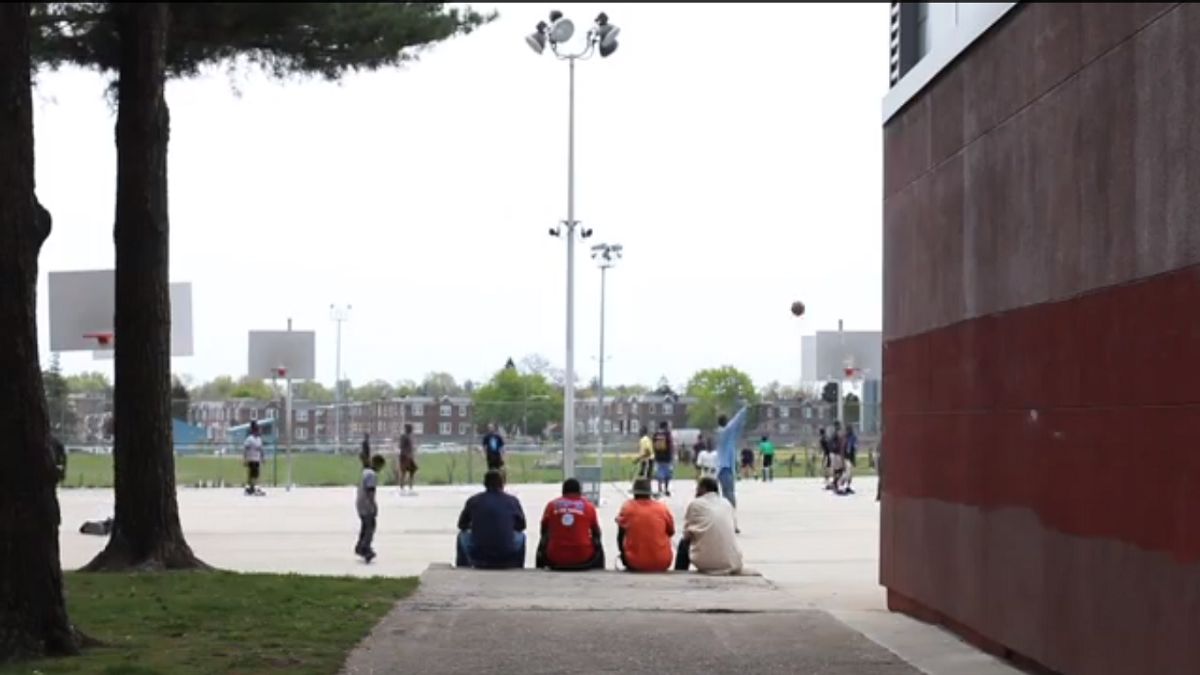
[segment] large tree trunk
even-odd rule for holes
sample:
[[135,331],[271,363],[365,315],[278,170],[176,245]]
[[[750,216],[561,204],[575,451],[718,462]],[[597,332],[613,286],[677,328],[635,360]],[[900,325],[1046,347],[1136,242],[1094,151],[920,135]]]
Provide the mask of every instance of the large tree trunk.
[[113,3],[121,44],[116,135],[117,155],[115,310],[114,478],[115,494],[114,528],[107,546],[84,570],[93,571],[184,569],[202,568],[186,541],[180,523],[175,483],[171,404],[169,261],[169,229],[167,195],[168,108],[165,99],[165,52],[169,20],[169,3]]
[[80,643],[68,620],[64,596],[59,547],[60,512],[56,494],[57,475],[51,442],[48,412],[39,360],[36,318],[36,288],[39,252],[50,231],[50,216],[35,200],[34,152],[29,31],[30,3],[0,3],[0,327],[0,461],[0,662],[40,656],[77,653]]

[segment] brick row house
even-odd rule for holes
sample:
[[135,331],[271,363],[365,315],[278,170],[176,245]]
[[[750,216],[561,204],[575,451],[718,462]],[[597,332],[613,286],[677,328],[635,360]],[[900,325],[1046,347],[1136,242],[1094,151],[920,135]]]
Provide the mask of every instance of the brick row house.
[[[477,435],[473,426],[471,400],[466,397],[406,397],[372,401],[353,401],[339,405],[301,400],[292,402],[292,433],[298,443],[332,443],[337,430],[335,408],[341,411],[341,437],[343,442],[357,442],[366,432],[381,442],[394,440],[400,436],[404,423],[412,424],[414,433],[427,441],[460,441]],[[206,428],[209,439],[215,442],[226,441],[229,429],[247,424],[253,420],[280,420],[284,417],[283,402],[279,400],[230,399],[222,401],[196,401],[191,404],[189,422]]]
[[[411,423],[415,433],[425,442],[471,442],[479,433],[470,397],[403,397],[372,401],[347,402],[341,405],[341,436],[343,443],[356,442],[366,433],[382,443],[398,438],[405,423]],[[694,400],[684,396],[647,394],[638,396],[605,399],[602,412],[597,398],[584,398],[576,401],[576,433],[580,436],[596,436],[602,428],[605,436],[636,436],[643,426],[653,429],[664,419],[677,429],[689,428],[688,407]],[[765,401],[757,406],[754,424],[747,433],[768,434],[783,439],[815,435],[818,427],[830,424],[836,415],[835,406],[818,401]],[[205,427],[208,439],[214,442],[227,441],[229,429],[247,424],[252,420],[282,420],[283,414],[282,400],[230,399],[222,401],[194,401],[190,407],[189,423]],[[297,443],[324,444],[334,442],[335,420],[334,404],[297,400],[293,404],[293,434]]]

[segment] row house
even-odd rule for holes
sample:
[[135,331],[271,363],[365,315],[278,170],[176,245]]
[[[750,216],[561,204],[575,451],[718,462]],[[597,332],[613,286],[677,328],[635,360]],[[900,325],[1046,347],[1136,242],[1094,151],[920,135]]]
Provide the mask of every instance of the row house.
[[459,440],[475,436],[477,432],[473,414],[473,407],[471,397],[439,396],[408,396],[383,399],[376,401],[358,401],[345,403],[340,406],[342,421],[343,436],[359,437],[369,432],[374,438],[395,439],[399,437],[405,424],[412,424],[414,435],[422,436],[424,440]]
[[[355,441],[367,434],[382,442],[398,438],[405,424],[412,424],[414,434],[428,440],[457,440],[475,435],[470,398],[465,397],[400,397],[367,402],[353,401],[338,405],[301,400],[292,401],[291,434],[298,443],[332,443],[338,430],[336,414],[341,413],[340,435],[343,442]],[[285,415],[282,400],[229,399],[220,401],[195,401],[190,404],[189,423],[206,428],[206,437],[213,442],[224,442],[230,438],[229,430],[245,425],[254,420],[273,420],[282,422]]]
[[653,429],[662,421],[668,421],[673,428],[687,428],[687,407],[694,399],[675,395],[644,394],[635,396],[604,398],[602,409],[599,400],[595,397],[576,400],[576,433],[583,435],[595,435],[601,433],[602,428],[605,435],[637,435],[642,427]]
[[764,401],[758,404],[753,426],[746,431],[753,435],[766,435],[782,439],[815,437],[820,428],[832,425],[837,416],[837,406],[820,400],[804,399],[802,400],[778,400]]

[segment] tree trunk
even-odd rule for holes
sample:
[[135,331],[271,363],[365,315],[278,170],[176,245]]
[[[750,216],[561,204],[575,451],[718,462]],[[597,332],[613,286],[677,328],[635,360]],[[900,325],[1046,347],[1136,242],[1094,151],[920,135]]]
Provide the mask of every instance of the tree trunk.
[[169,3],[113,3],[121,43],[116,134],[117,156],[117,184],[114,238],[116,256],[114,329],[116,334],[114,405],[114,483],[115,501],[113,531],[106,548],[84,569],[90,571],[193,569],[206,567],[192,552],[182,532],[176,492],[171,414],[169,259],[169,227],[167,197],[167,155],[170,122],[165,97],[165,50],[168,37]]
[[60,512],[56,492],[57,477],[51,444],[48,412],[39,360],[36,318],[36,289],[39,252],[50,231],[50,215],[36,203],[34,173],[34,152],[29,31],[30,3],[0,3],[0,327],[0,421],[0,663],[32,657],[77,653],[80,644],[67,616],[60,562],[59,539]]

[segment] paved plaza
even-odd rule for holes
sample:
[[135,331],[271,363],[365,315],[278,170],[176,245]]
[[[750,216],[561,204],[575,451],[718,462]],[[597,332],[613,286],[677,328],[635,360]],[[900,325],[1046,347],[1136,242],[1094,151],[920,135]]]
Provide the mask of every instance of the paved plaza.
[[[878,584],[879,505],[874,501],[875,479],[856,480],[857,495],[839,497],[822,490],[819,480],[801,479],[738,483],[739,517],[746,563],[762,577],[710,580],[695,574],[639,577],[642,590],[631,589],[628,574],[487,573],[445,569],[453,560],[456,521],[463,502],[477,487],[422,487],[414,497],[388,487],[380,493],[381,512],[376,547],[380,558],[366,566],[352,552],[358,525],[352,488],[298,488],[291,491],[269,489],[266,497],[246,497],[237,489],[180,489],[179,500],[184,529],[195,552],[211,565],[232,570],[337,575],[420,575],[433,565],[407,611],[424,606],[419,632],[431,630],[469,609],[460,598],[471,598],[475,609],[529,610],[521,615],[529,635],[556,631],[555,603],[567,599],[574,608],[599,612],[607,609],[676,611],[690,614],[676,625],[694,628],[685,634],[701,637],[718,621],[748,635],[764,634],[763,620],[736,616],[769,613],[785,614],[794,636],[826,636],[830,650],[843,656],[813,657],[811,672],[856,673],[855,663],[879,665],[860,672],[903,675],[918,672],[960,675],[1005,675],[1014,672],[941,631],[885,611],[883,590]],[[79,523],[111,515],[112,494],[107,490],[65,490],[59,493],[63,513],[62,558],[65,569],[82,566],[103,547],[104,538],[78,534]],[[557,485],[516,485],[509,489],[520,497],[530,521],[532,540],[527,552],[532,567],[538,521],[544,504],[559,492]],[[622,485],[605,485],[600,513],[610,559],[616,550],[614,517],[625,496]],[[786,672],[789,637],[778,635],[779,648],[758,645],[761,673]],[[547,672],[613,672],[617,664],[592,653],[588,666]],[[670,503],[680,523],[691,491],[690,481],[682,481]],[[351,672],[386,672],[378,651],[366,650],[377,659],[360,660]],[[439,640],[424,642],[422,657],[439,664]],[[722,662],[711,641],[704,662]],[[443,669],[422,672],[466,673],[443,663]],[[394,614],[380,629],[403,618]],[[501,587],[493,583],[499,574],[506,580]],[[892,665],[889,654],[904,657]]]

